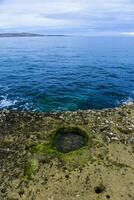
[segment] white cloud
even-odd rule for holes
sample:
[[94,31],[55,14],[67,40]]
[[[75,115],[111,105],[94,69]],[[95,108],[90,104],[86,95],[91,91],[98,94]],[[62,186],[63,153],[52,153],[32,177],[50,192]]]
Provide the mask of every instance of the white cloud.
[[133,32],[134,28],[133,22],[134,20],[134,2],[131,0],[80,0],[50,0],[52,1],[44,0],[3,0],[0,4],[0,28],[2,29],[19,28],[23,29],[32,28],[38,29],[39,28],[44,28],[67,29],[71,31],[77,30],[79,32],[92,32],[96,31],[105,32]]
[[122,32],[122,35],[130,36],[134,36],[134,32]]
[[1,6],[0,4],[0,27],[10,28],[19,27],[55,27],[60,26],[58,27],[65,26],[72,26],[73,24],[77,24],[77,20],[73,19],[71,21],[67,19],[59,19],[48,17],[48,15],[54,14],[69,13],[73,13],[77,12],[81,10],[81,7],[79,3],[77,4],[67,1],[69,2],[63,2],[61,3],[57,1],[57,2],[54,1],[50,3],[46,1],[45,2],[41,0],[37,1],[38,0],[29,0],[28,2],[23,0],[18,1],[14,0],[5,1]]

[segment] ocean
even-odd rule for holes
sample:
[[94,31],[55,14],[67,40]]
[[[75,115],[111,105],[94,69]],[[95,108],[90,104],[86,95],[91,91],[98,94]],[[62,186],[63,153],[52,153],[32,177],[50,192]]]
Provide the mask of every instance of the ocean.
[[41,112],[68,111],[74,111],[80,109],[84,110],[89,109],[93,109],[112,108],[125,103],[134,103],[134,37],[87,37],[74,36],[62,37],[50,36],[48,37],[32,37],[0,38],[0,109],[6,108],[6,109],[30,111]]

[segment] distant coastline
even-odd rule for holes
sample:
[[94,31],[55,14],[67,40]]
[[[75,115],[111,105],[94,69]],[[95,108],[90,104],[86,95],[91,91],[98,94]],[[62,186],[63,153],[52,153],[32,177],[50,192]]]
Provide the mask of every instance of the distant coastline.
[[0,38],[7,37],[44,37],[48,36],[46,37],[50,36],[50,37],[54,36],[65,37],[65,35],[46,35],[42,34],[28,33],[0,33]]

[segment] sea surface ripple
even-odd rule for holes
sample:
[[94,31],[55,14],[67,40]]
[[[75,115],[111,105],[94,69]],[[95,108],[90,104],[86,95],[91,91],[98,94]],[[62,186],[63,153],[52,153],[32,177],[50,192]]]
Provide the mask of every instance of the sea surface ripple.
[[0,38],[0,109],[6,108],[11,109],[38,111],[43,111],[47,112],[54,111],[62,111],[82,109],[93,109],[110,108],[115,107],[123,103],[134,103],[134,37],[84,37],[30,37],[28,38]]

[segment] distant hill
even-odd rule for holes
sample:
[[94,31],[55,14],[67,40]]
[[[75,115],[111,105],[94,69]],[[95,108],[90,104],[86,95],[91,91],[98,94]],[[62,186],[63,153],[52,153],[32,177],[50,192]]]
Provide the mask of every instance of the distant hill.
[[40,34],[27,33],[0,33],[0,37],[32,37],[45,36]]
[[51,36],[66,36],[64,35],[45,35],[41,34],[27,33],[0,33],[0,37],[38,37]]

